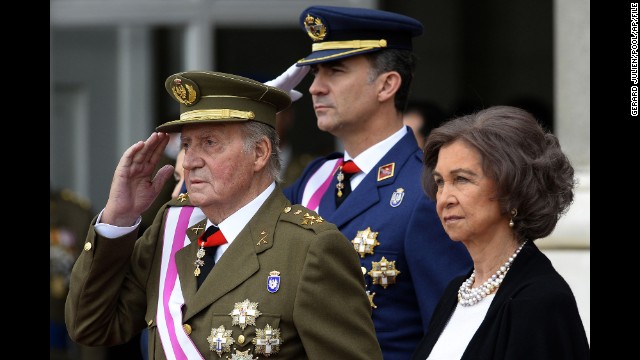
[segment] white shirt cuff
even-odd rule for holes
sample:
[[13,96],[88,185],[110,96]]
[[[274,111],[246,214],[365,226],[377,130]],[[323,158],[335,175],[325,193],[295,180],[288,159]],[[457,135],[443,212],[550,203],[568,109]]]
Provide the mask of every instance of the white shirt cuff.
[[101,223],[101,217],[104,211],[104,208],[98,216],[96,221],[95,228],[96,232],[100,235],[106,238],[117,238],[128,234],[137,229],[137,228],[141,222],[142,217],[140,215],[133,226],[127,227],[119,227],[111,224]]

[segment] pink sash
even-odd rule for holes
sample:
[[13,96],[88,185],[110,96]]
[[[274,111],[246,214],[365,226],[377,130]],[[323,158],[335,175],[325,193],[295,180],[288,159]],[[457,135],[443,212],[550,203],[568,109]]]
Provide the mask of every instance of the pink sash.
[[314,211],[318,212],[320,202],[323,196],[326,192],[331,182],[336,170],[343,162],[343,158],[337,158],[339,159],[330,160],[324,163],[309,179],[304,190],[301,204]]
[[205,218],[205,216],[199,208],[188,206],[174,207],[169,208],[166,215],[160,274],[159,292],[156,319],[158,333],[167,359],[185,360],[190,359],[204,359],[190,338],[184,331],[182,325],[182,314],[181,309],[184,304],[184,299],[182,293],[175,260],[175,253],[190,243],[187,235],[187,229]]

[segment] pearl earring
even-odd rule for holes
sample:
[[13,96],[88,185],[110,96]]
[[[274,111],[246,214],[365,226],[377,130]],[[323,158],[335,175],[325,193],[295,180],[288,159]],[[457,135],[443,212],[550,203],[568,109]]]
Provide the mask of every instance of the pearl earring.
[[513,228],[515,224],[514,223],[513,218],[515,218],[516,217],[518,212],[516,208],[514,208],[511,210],[511,214],[512,216],[509,223],[509,227],[512,228]]

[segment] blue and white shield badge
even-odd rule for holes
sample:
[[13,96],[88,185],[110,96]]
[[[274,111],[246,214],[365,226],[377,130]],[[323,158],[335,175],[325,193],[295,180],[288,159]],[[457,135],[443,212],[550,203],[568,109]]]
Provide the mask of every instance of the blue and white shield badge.
[[405,194],[403,188],[399,188],[392,194],[390,202],[390,206],[395,207],[399,206],[401,203]]
[[267,289],[270,293],[274,293],[278,291],[280,283],[280,272],[274,270],[270,272],[270,276],[268,278],[267,285]]

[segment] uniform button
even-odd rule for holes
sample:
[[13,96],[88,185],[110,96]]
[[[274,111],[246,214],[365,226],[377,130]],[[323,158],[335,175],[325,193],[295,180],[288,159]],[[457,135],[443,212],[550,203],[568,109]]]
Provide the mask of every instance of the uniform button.
[[243,335],[239,335],[237,341],[238,344],[241,345],[245,342],[245,337]]
[[84,250],[87,251],[91,250],[92,246],[93,245],[89,242],[86,242],[84,245]]
[[192,330],[191,326],[188,324],[183,324],[183,328],[186,334],[189,335],[191,334]]
[[147,323],[148,327],[151,327],[153,323],[153,320],[149,320]]

